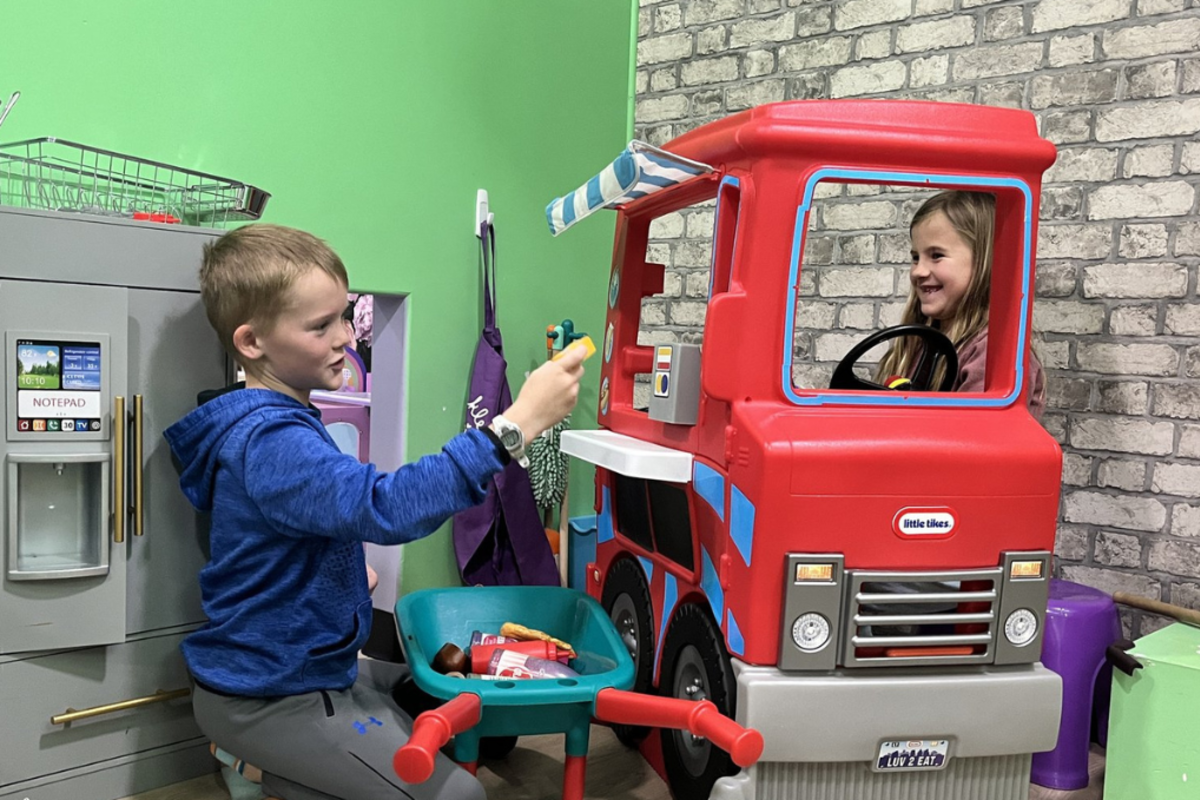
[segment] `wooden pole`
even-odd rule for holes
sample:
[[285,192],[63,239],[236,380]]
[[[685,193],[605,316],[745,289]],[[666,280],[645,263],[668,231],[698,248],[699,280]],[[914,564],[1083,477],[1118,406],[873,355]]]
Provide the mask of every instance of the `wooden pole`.
[[1180,606],[1151,599],[1136,595],[1123,592],[1114,592],[1113,597],[1114,602],[1162,615],[1171,617],[1183,622],[1193,625],[1200,626],[1200,611],[1185,608]]

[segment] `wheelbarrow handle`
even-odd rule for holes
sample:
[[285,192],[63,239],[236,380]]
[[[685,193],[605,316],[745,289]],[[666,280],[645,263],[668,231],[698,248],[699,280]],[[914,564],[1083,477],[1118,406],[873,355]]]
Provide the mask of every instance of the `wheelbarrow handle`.
[[436,754],[454,735],[477,725],[481,716],[481,701],[478,695],[471,693],[463,693],[437,708],[424,712],[416,718],[408,742],[396,750],[393,759],[393,767],[398,776],[407,783],[416,784],[425,781],[433,774]]
[[764,747],[764,741],[760,732],[754,729],[748,729],[721,713],[711,701],[701,701],[692,715],[688,729],[692,734],[705,737],[716,746],[728,752],[732,760],[740,767],[747,767],[755,763],[762,754]]
[[716,746],[728,752],[734,763],[741,767],[747,767],[756,762],[762,753],[764,744],[762,734],[754,729],[744,727],[721,713],[711,701],[705,700],[698,702],[687,700],[654,696],[607,688],[597,692],[595,704],[595,718],[605,722],[687,730],[694,735],[705,737]]

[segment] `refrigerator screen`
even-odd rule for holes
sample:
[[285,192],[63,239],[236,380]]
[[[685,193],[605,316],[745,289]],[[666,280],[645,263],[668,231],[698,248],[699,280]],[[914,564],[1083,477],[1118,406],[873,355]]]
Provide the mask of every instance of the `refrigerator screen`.
[[66,433],[99,431],[101,427],[101,376],[102,350],[99,342],[52,341],[28,339],[17,339],[16,346],[17,431],[24,433]]

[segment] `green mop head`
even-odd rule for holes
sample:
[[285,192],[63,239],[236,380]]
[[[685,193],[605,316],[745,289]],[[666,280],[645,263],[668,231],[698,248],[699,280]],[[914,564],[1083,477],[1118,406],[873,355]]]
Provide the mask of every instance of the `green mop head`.
[[542,509],[558,509],[563,502],[567,485],[569,462],[568,456],[560,451],[561,433],[570,427],[568,418],[558,423],[542,435],[536,437],[527,445],[526,454],[529,460],[528,471],[536,503]]

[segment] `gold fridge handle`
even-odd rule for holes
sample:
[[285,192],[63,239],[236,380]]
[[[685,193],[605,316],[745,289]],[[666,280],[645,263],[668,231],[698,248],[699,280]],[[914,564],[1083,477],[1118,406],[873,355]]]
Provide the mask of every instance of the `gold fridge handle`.
[[132,456],[133,466],[133,510],[134,514],[133,529],[134,535],[139,537],[144,534],[143,491],[143,395],[134,395],[133,402],[133,452]]
[[124,543],[126,509],[125,502],[126,452],[126,423],[125,396],[115,396],[112,421],[114,449],[113,502],[113,538],[116,543]]
[[159,690],[151,695],[80,710],[69,708],[62,713],[51,717],[50,721],[52,725],[65,725],[78,720],[168,701],[179,698],[187,697],[190,693],[189,687],[170,691]]

